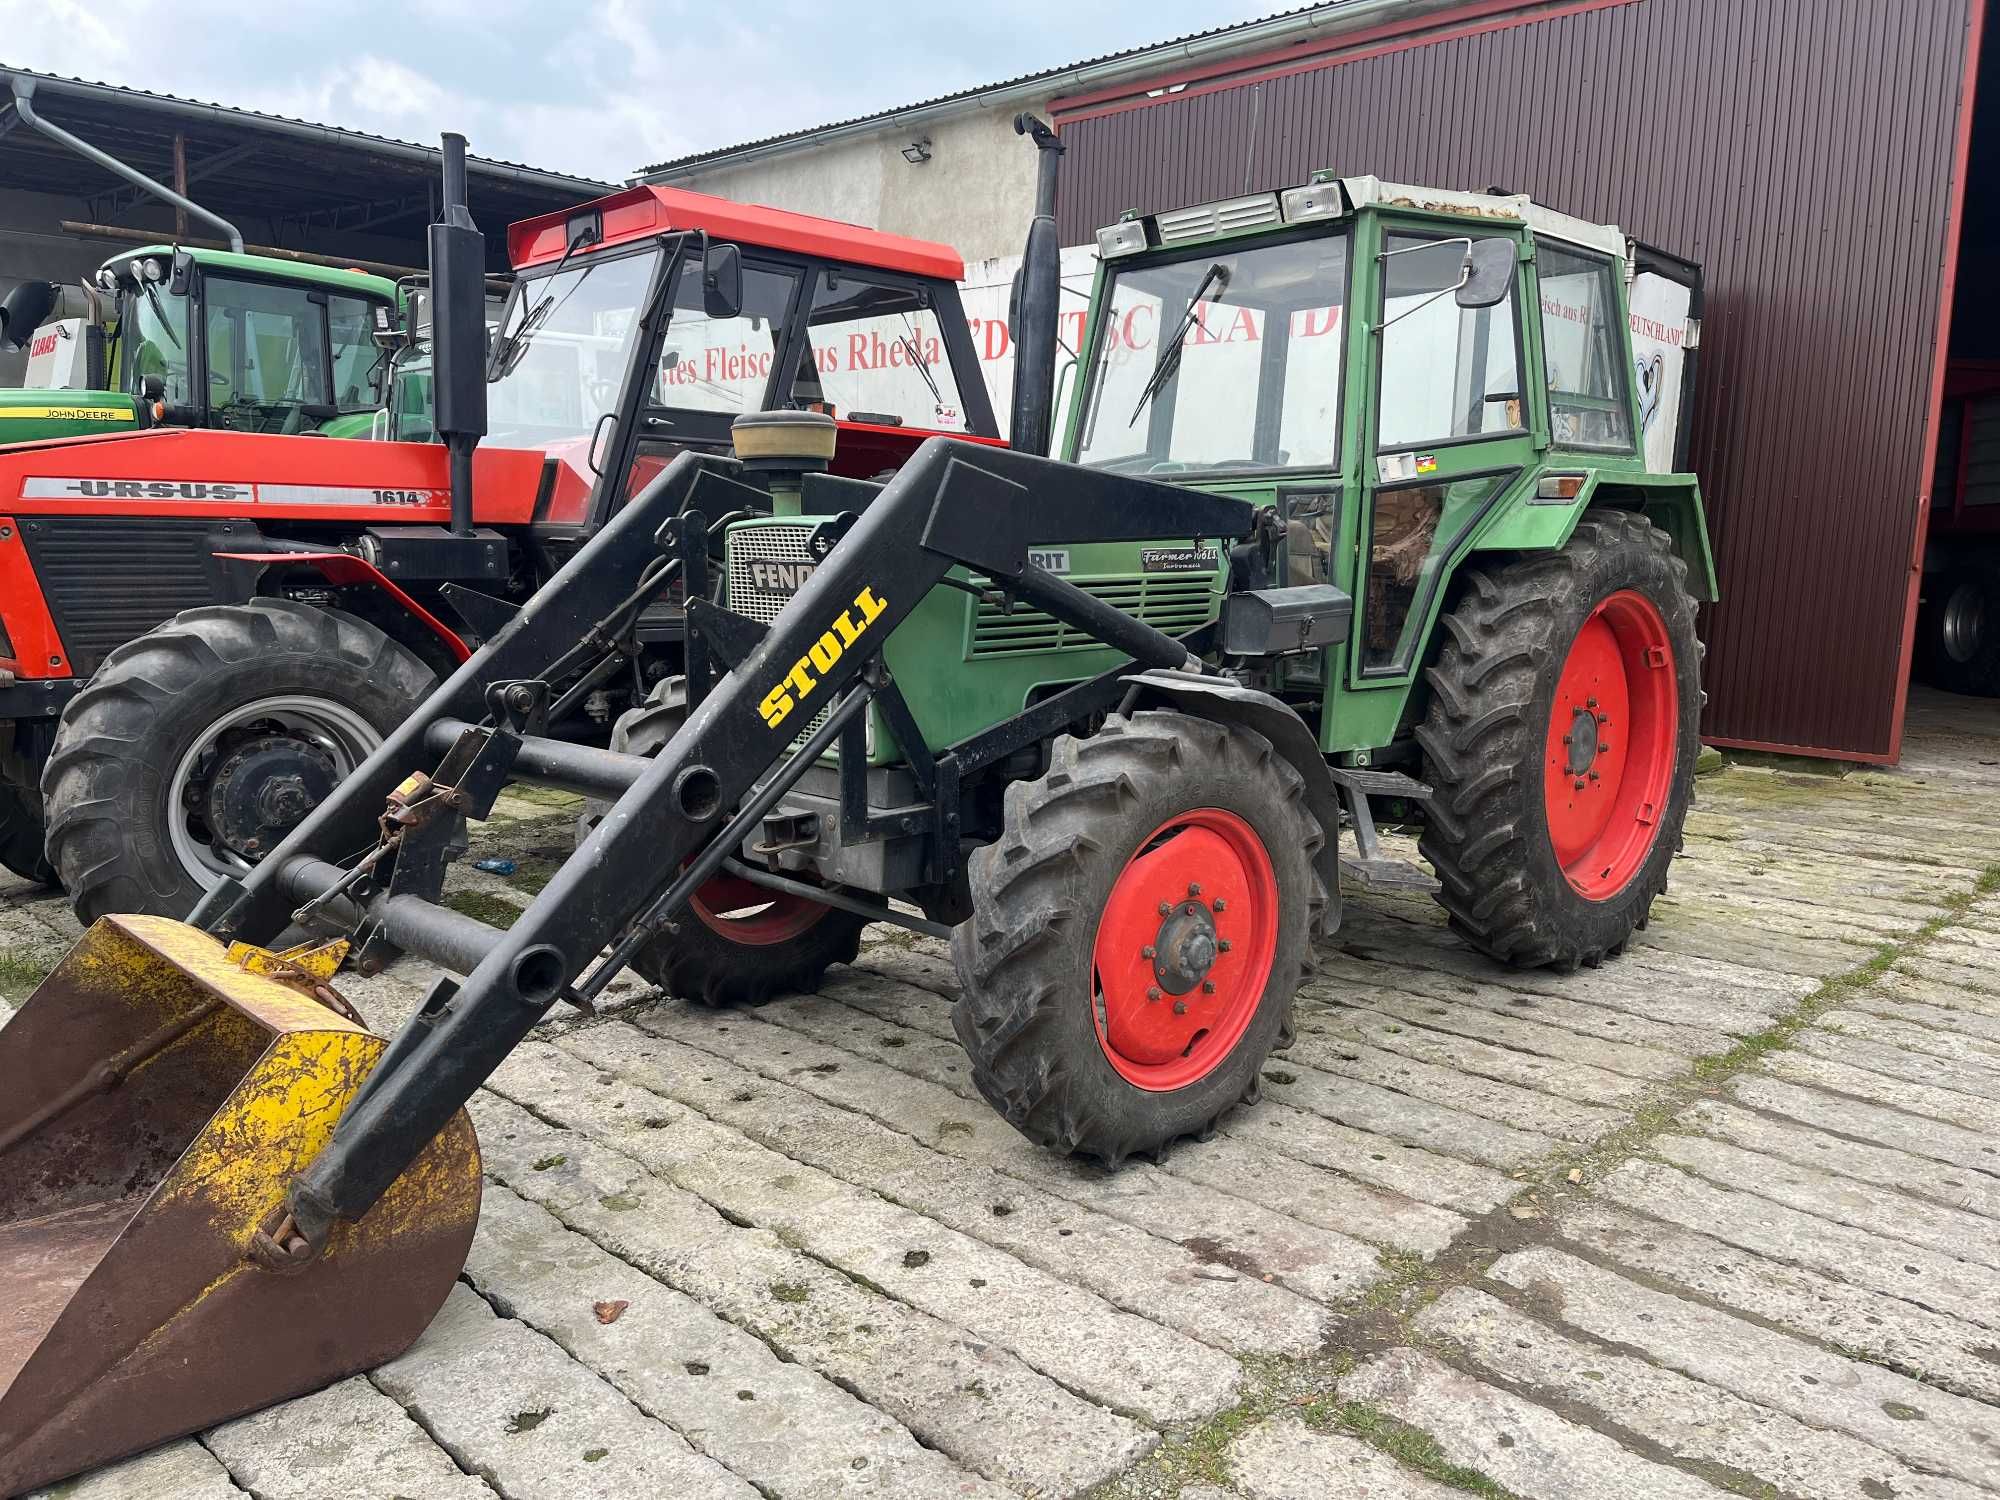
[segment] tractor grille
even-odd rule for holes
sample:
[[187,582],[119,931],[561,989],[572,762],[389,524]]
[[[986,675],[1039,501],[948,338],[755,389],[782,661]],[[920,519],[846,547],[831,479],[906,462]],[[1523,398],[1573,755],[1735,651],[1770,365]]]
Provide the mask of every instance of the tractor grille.
[[[1214,613],[1214,575],[1204,572],[1174,575],[1081,577],[1068,580],[1099,600],[1170,635],[1181,635],[1202,625]],[[1093,648],[1101,644],[1092,637],[1038,610],[1018,607],[1009,615],[996,604],[980,603],[976,609],[969,655],[974,658]]]
[[219,568],[212,554],[254,531],[245,523],[161,518],[48,517],[22,522],[22,536],[73,671],[87,677],[112,649],[146,632],[185,609],[217,602],[222,595]]
[[[727,548],[727,594],[724,602],[730,610],[767,625],[774,621],[814,567],[806,545],[818,523],[785,524],[777,523],[739,528],[729,534]],[[824,723],[831,707],[829,702],[804,726],[794,746]],[[863,716],[870,751],[873,745],[873,709]],[[827,752],[828,757],[838,756],[837,747]]]
[[773,622],[811,569],[813,563],[806,547],[815,525],[779,523],[738,528],[729,533],[726,604],[733,611],[766,624]]

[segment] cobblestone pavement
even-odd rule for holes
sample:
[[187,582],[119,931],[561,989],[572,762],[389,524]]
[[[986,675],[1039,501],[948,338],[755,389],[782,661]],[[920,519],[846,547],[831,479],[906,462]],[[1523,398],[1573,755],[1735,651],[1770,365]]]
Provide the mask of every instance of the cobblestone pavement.
[[[2000,712],[1919,697],[1903,768],[1841,776],[1787,764],[1740,765],[1705,778],[1671,897],[1626,959],[1576,976],[1506,974],[1467,952],[1426,900],[1358,896],[1301,1005],[1301,1037],[1214,1139],[1111,1175],[1037,1153],[976,1100],[947,1026],[954,979],[940,946],[885,929],[822,993],[739,1014],[699,1014],[631,988],[604,1018],[547,1025],[474,1102],[489,1180],[482,1227],[459,1288],[414,1350],[384,1368],[64,1486],[72,1497],[344,1497],[1073,1496],[1259,1500],[1493,1496],[1636,1500],[1716,1494],[1963,1500],[2000,1491]],[[523,902],[569,837],[562,807],[515,799],[483,844],[518,858],[516,877],[466,875],[455,900],[487,917]],[[18,1000],[75,931],[60,901],[14,887],[0,897],[0,994]],[[411,962],[342,987],[381,1027],[400,1021],[428,977]]]

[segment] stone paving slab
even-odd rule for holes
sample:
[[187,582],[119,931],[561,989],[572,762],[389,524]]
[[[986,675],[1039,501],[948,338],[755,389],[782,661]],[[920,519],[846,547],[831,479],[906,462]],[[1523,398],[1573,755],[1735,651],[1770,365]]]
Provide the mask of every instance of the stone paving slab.
[[[1215,1138],[1112,1173],[1043,1156],[977,1099],[949,1027],[957,986],[944,945],[880,927],[823,991],[732,1016],[661,1003],[627,980],[595,1021],[559,1010],[472,1103],[489,1181],[481,1233],[446,1311],[409,1353],[379,1370],[82,1478],[61,1492],[84,1500],[608,1495],[1147,1500],[1434,1500],[1467,1492],[1529,1500],[1755,1495],[1784,1500],[1966,1500],[2000,1492],[2000,869],[2000,710],[1917,696],[1905,769],[1844,775],[1746,766],[1705,777],[1671,893],[1630,953],[1594,972],[1513,974],[1468,951],[1423,898],[1349,893],[1346,924],[1301,995],[1299,1044],[1264,1069],[1262,1101],[1226,1116]],[[61,899],[0,880],[0,1017],[77,932]],[[432,976],[409,961],[342,985],[380,1028],[408,1016]],[[504,798],[504,838],[557,840],[564,810]],[[456,887],[514,905],[527,893],[502,877],[457,875]]]

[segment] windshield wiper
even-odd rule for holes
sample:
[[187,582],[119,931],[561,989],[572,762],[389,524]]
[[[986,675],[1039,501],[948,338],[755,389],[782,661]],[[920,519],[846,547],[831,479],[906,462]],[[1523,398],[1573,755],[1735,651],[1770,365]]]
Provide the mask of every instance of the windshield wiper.
[[150,281],[141,280],[140,284],[148,297],[149,303],[161,328],[166,334],[177,350],[183,347],[175,332],[163,306],[156,285]]
[[496,353],[490,380],[504,378],[517,367],[535,333],[575,292],[601,262],[594,261],[580,272],[571,287],[565,292],[561,304],[555,301],[554,285],[563,273],[574,253],[584,245],[597,243],[602,237],[586,228],[568,241],[562,256],[548,278],[550,288],[523,319],[519,328],[505,340]]
[[1226,266],[1218,262],[1212,264],[1198,285],[1180,325],[1162,350],[1153,375],[1141,393],[1128,422],[1128,428],[1134,425],[1145,408],[1177,371],[1184,343],[1199,321],[1199,309],[1205,300],[1219,300],[1228,285],[1230,273]]
[[935,405],[941,408],[944,404],[940,388],[921,356],[921,351],[914,339],[915,331],[906,312],[902,318],[908,333],[898,336],[898,341],[909,356],[930,391]]

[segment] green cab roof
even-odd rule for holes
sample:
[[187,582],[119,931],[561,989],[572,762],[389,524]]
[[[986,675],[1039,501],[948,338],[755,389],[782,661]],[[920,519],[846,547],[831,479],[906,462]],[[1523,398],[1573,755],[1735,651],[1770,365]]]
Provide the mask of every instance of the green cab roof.
[[[187,246],[185,252],[204,268],[307,284],[352,295],[370,297],[392,303],[397,301],[395,282],[386,278],[354,269],[343,269],[286,259]],[[114,267],[134,259],[150,256],[171,257],[176,247],[162,243],[140,246],[108,257],[102,265]]]

